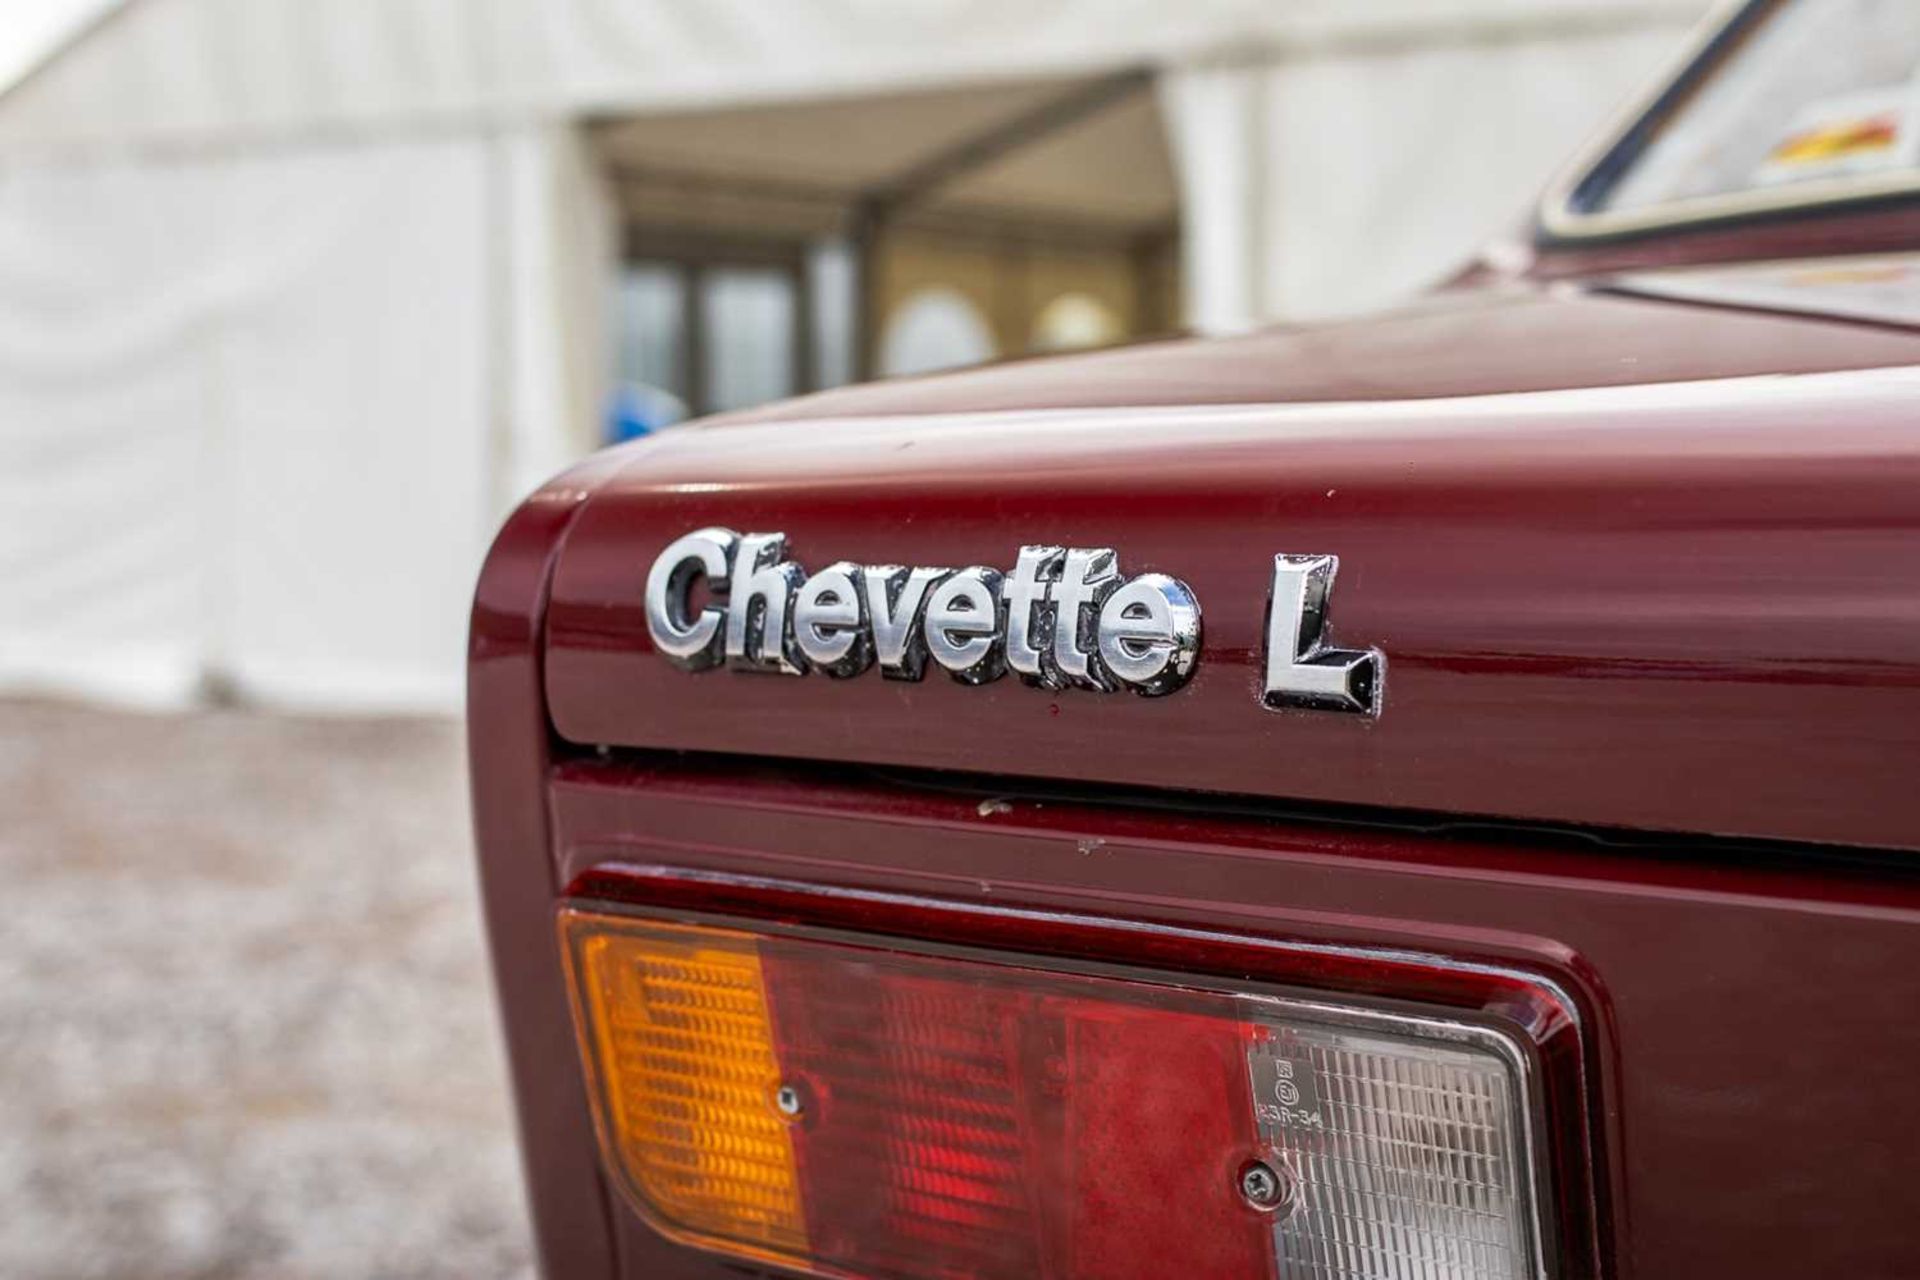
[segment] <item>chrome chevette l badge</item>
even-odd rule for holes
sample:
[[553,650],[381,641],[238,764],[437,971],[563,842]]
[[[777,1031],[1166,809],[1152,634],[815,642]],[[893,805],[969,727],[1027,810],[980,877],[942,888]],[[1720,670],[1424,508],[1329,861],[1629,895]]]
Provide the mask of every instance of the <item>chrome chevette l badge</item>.
[[[645,602],[648,630],[658,651],[684,670],[719,668],[801,675],[814,671],[845,680],[877,665],[884,679],[922,680],[930,662],[962,683],[978,686],[1011,673],[1033,687],[1165,695],[1185,686],[1197,666],[1201,641],[1201,606],[1185,583],[1157,572],[1125,578],[1112,548],[1020,547],[1011,572],[978,565],[957,569],[837,562],[811,575],[786,557],[786,537],[779,533],[741,533],[718,527],[691,532],[664,549],[648,573]],[[1376,651],[1336,651],[1321,644],[1335,561],[1332,557],[1277,557],[1269,615],[1265,705],[1374,713],[1385,659]],[[703,580],[705,597],[696,603],[695,585]]]

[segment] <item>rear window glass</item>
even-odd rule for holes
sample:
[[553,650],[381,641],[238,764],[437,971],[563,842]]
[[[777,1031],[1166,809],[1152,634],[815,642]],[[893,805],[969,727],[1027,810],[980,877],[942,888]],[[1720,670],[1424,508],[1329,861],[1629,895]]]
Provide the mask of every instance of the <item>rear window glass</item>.
[[1860,181],[1913,171],[1920,158],[1920,0],[1780,0],[1756,8],[1703,79],[1658,122],[1644,145],[1605,188],[1588,196],[1587,212],[1634,212],[1687,201],[1762,192],[1791,193],[1806,184]]

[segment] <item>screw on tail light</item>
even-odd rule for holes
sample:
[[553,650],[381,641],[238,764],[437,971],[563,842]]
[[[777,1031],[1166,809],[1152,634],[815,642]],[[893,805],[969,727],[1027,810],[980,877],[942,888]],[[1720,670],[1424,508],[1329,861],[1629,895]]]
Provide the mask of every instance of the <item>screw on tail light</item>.
[[1251,1160],[1241,1169],[1238,1179],[1239,1192],[1251,1207],[1265,1212],[1284,1213],[1292,1209],[1297,1192],[1297,1184],[1289,1168],[1281,1161]]
[[1451,1012],[1374,1008],[1118,971],[1068,972],[1008,956],[775,926],[712,925],[568,907],[561,914],[584,1056],[608,1165],[629,1203],[660,1232],[684,1244],[821,1275],[916,1280],[1140,1279],[1185,1273],[1230,1280],[1432,1277],[1503,1280],[1549,1276],[1549,1186],[1536,1154],[1537,1068],[1521,1038]]

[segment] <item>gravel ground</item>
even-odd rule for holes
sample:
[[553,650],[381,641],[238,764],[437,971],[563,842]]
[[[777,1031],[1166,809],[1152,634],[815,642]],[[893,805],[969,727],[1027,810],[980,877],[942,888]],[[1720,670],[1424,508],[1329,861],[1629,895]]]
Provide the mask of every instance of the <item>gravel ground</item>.
[[0,702],[0,1257],[2,1277],[483,1277],[527,1274],[529,1242],[475,894],[458,727],[449,721],[316,719],[224,711],[158,717],[35,702]]

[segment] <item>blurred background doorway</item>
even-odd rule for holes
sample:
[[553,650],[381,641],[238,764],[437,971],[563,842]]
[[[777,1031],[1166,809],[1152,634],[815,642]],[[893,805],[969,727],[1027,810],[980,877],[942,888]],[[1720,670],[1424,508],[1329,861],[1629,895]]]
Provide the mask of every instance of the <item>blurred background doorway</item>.
[[1100,345],[1172,331],[1179,315],[1179,195],[1162,114],[1149,71],[1128,72],[608,119],[588,127],[623,224],[621,297],[615,321],[622,379],[639,386],[634,399],[698,415],[870,377],[920,373],[999,358]]

